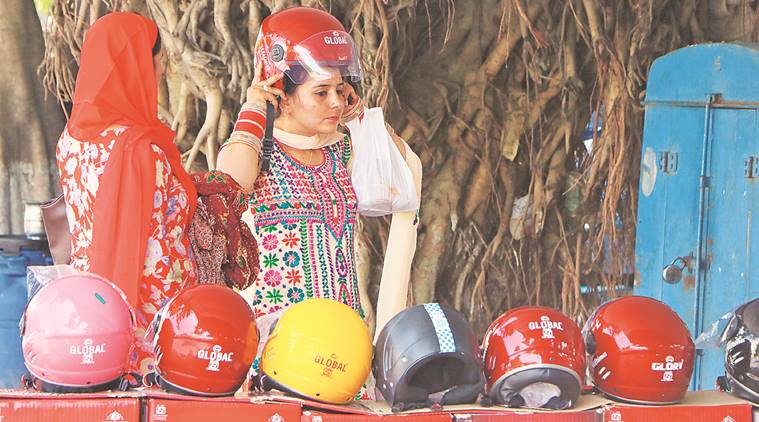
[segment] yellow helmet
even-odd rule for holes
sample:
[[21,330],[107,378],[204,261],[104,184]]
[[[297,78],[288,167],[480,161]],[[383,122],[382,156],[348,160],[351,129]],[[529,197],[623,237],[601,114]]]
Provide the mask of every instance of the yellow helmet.
[[276,388],[311,399],[328,403],[343,404],[352,401],[366,380],[371,368],[372,354],[372,345],[368,329],[358,314],[349,306],[333,300],[321,298],[312,298],[294,305],[285,311],[272,332],[263,350],[260,366],[263,373],[272,381]]

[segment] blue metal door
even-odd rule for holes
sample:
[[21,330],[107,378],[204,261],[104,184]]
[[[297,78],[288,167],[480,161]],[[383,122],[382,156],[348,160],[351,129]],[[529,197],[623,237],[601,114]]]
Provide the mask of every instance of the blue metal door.
[[[757,186],[759,168],[754,170],[754,157],[759,156],[757,109],[719,108],[713,111],[711,170],[708,215],[706,219],[706,238],[703,282],[699,294],[701,298],[699,305],[702,311],[696,314],[696,321],[703,321],[697,332],[702,331],[726,312],[737,305],[759,296],[759,270],[751,261],[752,251],[756,257],[759,250],[759,234],[752,217],[759,209]],[[713,388],[716,377],[724,373],[724,355],[722,350],[707,349],[702,352],[697,375],[701,381],[701,389]]]
[[[695,279],[695,262],[690,258],[695,257],[698,237],[698,218],[694,210],[698,209],[699,188],[698,184],[701,147],[703,141],[705,113],[703,109],[668,104],[651,106],[646,110],[644,138],[650,140],[644,147],[641,165],[641,185],[639,193],[638,218],[638,229],[636,243],[636,270],[640,283],[636,286],[635,293],[656,298],[670,305],[687,323],[692,333],[696,331],[695,320],[684,317],[694,315],[696,298]],[[681,282],[674,284],[663,282],[661,275],[663,267],[678,257],[686,257],[687,264]],[[673,120],[681,124],[672,125]]]
[[[722,44],[707,44],[680,49],[657,60],[652,67],[648,81],[642,157],[636,247],[636,293],[657,298],[672,306],[684,320],[695,337],[706,327],[732,308],[759,295],[759,272],[751,262],[751,254],[759,245],[759,235],[751,219],[757,209],[759,174],[759,146],[758,137],[759,81],[753,76],[759,65],[759,50],[754,46]],[[724,359],[722,350],[699,351],[691,387],[695,389],[714,389],[716,377],[724,372]],[[672,278],[663,271],[670,264],[683,268],[682,274]]]

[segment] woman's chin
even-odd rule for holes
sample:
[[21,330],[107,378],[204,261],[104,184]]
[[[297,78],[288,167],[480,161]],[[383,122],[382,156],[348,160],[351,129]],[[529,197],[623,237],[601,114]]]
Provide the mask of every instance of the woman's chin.
[[338,123],[336,122],[329,122],[321,125],[319,127],[317,131],[319,135],[328,135],[336,132],[337,131]]

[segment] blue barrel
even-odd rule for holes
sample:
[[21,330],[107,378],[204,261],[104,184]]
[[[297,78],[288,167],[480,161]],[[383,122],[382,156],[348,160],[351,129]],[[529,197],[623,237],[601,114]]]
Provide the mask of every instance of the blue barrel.
[[21,388],[21,378],[26,372],[22,354],[21,339],[19,331],[19,322],[28,300],[26,273],[27,266],[52,264],[46,239],[30,239],[24,236],[0,236],[0,388]]

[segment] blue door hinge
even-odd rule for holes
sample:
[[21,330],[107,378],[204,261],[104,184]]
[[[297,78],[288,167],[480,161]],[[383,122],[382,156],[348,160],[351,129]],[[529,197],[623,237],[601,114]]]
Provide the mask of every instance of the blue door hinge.
[[676,173],[678,169],[678,154],[674,152],[663,151],[658,153],[658,167],[659,171],[665,174],[671,175]]
[[745,165],[745,169],[744,174],[746,178],[751,179],[755,179],[759,178],[759,156],[750,156],[744,161]]

